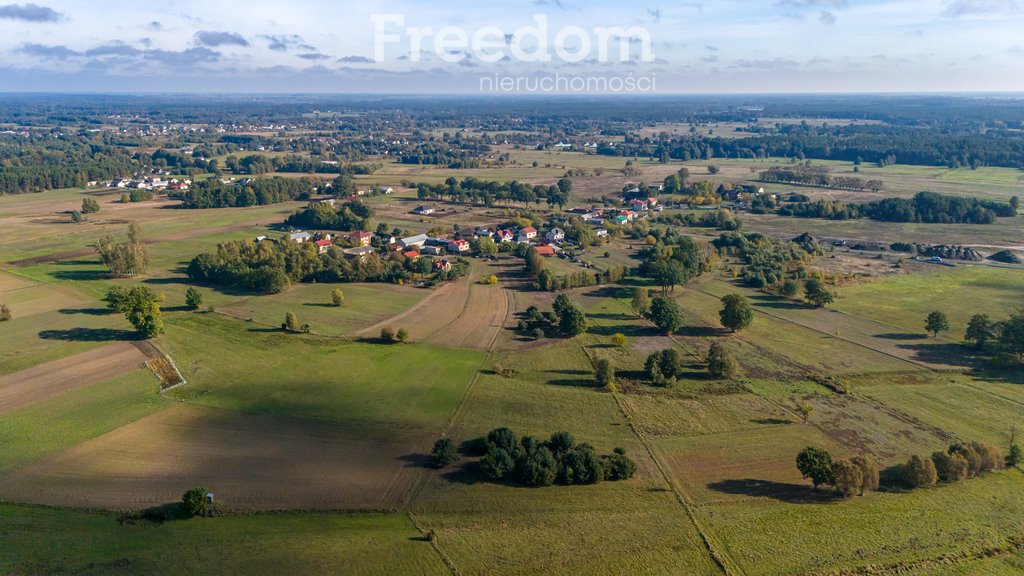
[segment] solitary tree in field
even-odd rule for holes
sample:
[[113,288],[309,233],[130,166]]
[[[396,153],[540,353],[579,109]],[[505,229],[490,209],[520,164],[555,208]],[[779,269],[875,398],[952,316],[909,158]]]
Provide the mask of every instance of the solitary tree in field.
[[683,324],[683,316],[678,304],[673,298],[665,297],[657,297],[652,301],[650,309],[649,318],[663,333],[670,335],[679,329]]
[[824,449],[813,447],[807,447],[799,453],[796,459],[796,464],[803,477],[811,479],[813,484],[814,489],[823,484],[831,485],[834,483],[833,468],[833,461],[830,453]]
[[635,313],[640,316],[646,316],[650,310],[651,302],[648,289],[642,287],[634,288],[632,303],[632,308]]
[[994,337],[995,333],[995,327],[986,314],[978,314],[971,317],[966,330],[964,340],[970,342],[974,342],[976,347],[980,349],[984,347],[986,343]]
[[301,328],[298,320],[296,315],[293,312],[289,311],[286,314],[285,320],[282,325],[282,329],[291,332],[299,332]]
[[835,295],[830,291],[822,280],[816,278],[812,278],[805,283],[805,297],[810,303],[817,307],[822,307],[834,301]]
[[613,346],[620,348],[624,348],[627,342],[627,338],[624,334],[620,333],[616,333],[611,338]]
[[164,328],[159,303],[160,297],[146,286],[137,286],[130,289],[115,286],[110,288],[105,298],[109,309],[125,314],[126,318],[136,329],[143,338],[148,339],[153,338],[162,333]]
[[86,198],[82,200],[82,205],[81,212],[84,214],[91,214],[99,212],[100,208],[99,203],[94,199],[90,198]]
[[439,439],[435,442],[431,452],[431,461],[435,468],[442,468],[454,462],[458,459],[458,453],[457,448],[454,442],[451,438],[444,437]]
[[734,378],[737,374],[739,370],[739,365],[732,353],[717,340],[712,343],[707,358],[707,365],[709,373],[713,376],[724,379]]
[[950,325],[948,319],[944,313],[940,311],[933,311],[927,317],[925,326],[927,331],[933,334],[933,337],[937,337],[940,332],[950,330]]
[[331,294],[332,300],[333,305],[337,307],[343,306],[345,302],[345,297],[343,291],[339,288],[333,289]]
[[753,319],[753,311],[746,298],[738,294],[730,294],[721,299],[723,306],[720,312],[720,320],[722,325],[734,332],[742,330],[750,325]]
[[189,287],[186,292],[185,302],[187,307],[192,310],[196,310],[201,307],[203,302],[202,295],[195,287]]
[[796,403],[796,409],[797,413],[801,416],[802,422],[806,424],[808,420],[814,409],[813,405],[807,402],[802,401]]
[[182,497],[182,505],[186,514],[192,517],[199,516],[206,516],[209,512],[209,507],[206,495],[208,493],[207,489],[199,487],[191,489],[185,492]]
[[594,360],[595,380],[598,386],[607,387],[615,382],[615,374],[608,359],[602,359]]
[[396,341],[400,343],[407,343],[409,340],[409,336],[408,332],[405,328],[401,328],[396,332],[395,337]]
[[0,304],[0,322],[4,321],[8,321],[12,319],[12,315],[9,308],[7,304]]

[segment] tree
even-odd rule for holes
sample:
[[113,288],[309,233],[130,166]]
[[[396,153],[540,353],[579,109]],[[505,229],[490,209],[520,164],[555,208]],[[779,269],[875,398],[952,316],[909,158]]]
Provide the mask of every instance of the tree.
[[130,289],[118,287],[111,287],[105,298],[109,309],[125,314],[126,318],[136,329],[145,340],[155,337],[163,332],[163,323],[159,303],[160,297],[147,287],[143,286],[137,286]]
[[198,310],[202,305],[203,299],[201,294],[197,288],[191,286],[186,290],[185,302],[187,307],[192,310]]
[[707,169],[708,173],[712,175],[718,174],[720,171],[719,167],[715,165],[711,164],[710,163],[707,167]]
[[937,337],[938,333],[949,330],[950,328],[949,320],[943,312],[939,311],[932,311],[927,317],[925,327],[928,332],[933,334],[933,337]]
[[796,403],[796,409],[797,413],[801,416],[802,421],[805,425],[808,420],[814,409],[814,406],[808,402],[801,401]]
[[191,517],[200,516],[205,516],[210,512],[207,497],[208,489],[200,487],[188,490],[182,496],[182,506],[186,514]]
[[345,301],[345,297],[343,291],[339,288],[333,289],[331,294],[332,302],[335,307],[340,307],[344,305]]
[[813,484],[814,489],[823,484],[830,485],[834,484],[833,468],[833,461],[830,453],[824,449],[813,447],[807,447],[800,452],[796,458],[796,464],[804,479],[811,479]]
[[407,343],[409,340],[409,334],[405,328],[400,328],[395,335],[395,340],[400,343]]
[[794,299],[798,297],[800,292],[801,287],[799,283],[792,279],[786,278],[779,287],[779,294],[788,299]]
[[860,492],[863,484],[863,472],[861,468],[849,460],[844,459],[840,459],[833,462],[832,469],[833,482],[836,489],[845,497],[849,497]]
[[1009,203],[1011,207],[1015,210],[1018,210],[1020,205],[1020,199],[1018,196],[1014,196],[1010,199]]
[[969,342],[974,342],[978,349],[984,348],[985,344],[994,337],[995,327],[986,314],[975,314],[970,320],[966,329],[964,339]]
[[12,315],[10,310],[7,304],[0,304],[0,322],[4,321],[8,321],[12,319]]
[[675,299],[667,297],[657,297],[651,302],[649,318],[663,333],[670,335],[678,330],[683,324],[684,319],[681,311]]
[[617,333],[612,336],[611,340],[613,345],[618,348],[624,348],[627,342],[627,337],[621,333]]
[[293,312],[289,311],[286,314],[285,320],[282,325],[282,329],[291,332],[299,332],[301,327],[298,320],[296,315]]
[[932,460],[935,467],[938,479],[942,481],[951,483],[961,481],[967,479],[969,472],[969,465],[966,459],[961,454],[938,451],[932,454]]
[[439,439],[435,442],[431,451],[431,461],[434,467],[438,468],[442,468],[455,462],[458,458],[458,453],[457,448],[453,440],[447,436]]
[[912,488],[923,488],[932,486],[936,483],[938,478],[935,466],[933,462],[930,458],[923,458],[917,455],[913,455],[900,469],[901,475],[904,481]]
[[638,287],[633,290],[632,309],[637,315],[642,317],[648,315],[651,305],[651,301],[648,288]]
[[745,297],[738,294],[730,294],[721,299],[723,307],[720,313],[720,318],[721,324],[732,332],[737,332],[747,327],[752,323],[753,317],[753,311]]
[[555,299],[553,305],[553,311],[558,316],[564,315],[568,310],[574,306],[571,300],[567,294],[561,293]]
[[1019,444],[1013,443],[1010,447],[1006,460],[1006,465],[1009,467],[1016,467],[1020,465],[1022,461],[1022,450]]
[[1024,360],[1024,308],[1018,308],[1015,312],[1011,313],[1010,318],[997,324],[998,342],[1001,350],[1009,354],[1016,354],[1020,359]]
[[730,379],[735,377],[738,373],[739,369],[739,365],[732,353],[716,340],[711,344],[706,361],[709,373],[715,377],[725,379]]
[[380,340],[386,343],[391,343],[395,342],[396,338],[396,333],[394,329],[389,327],[385,327],[381,329],[380,336]]
[[82,212],[78,211],[73,211],[71,214],[71,223],[83,223],[86,219]]
[[595,381],[599,387],[607,387],[615,382],[615,374],[610,362],[606,359],[601,358],[594,361]]
[[544,267],[544,263],[543,259],[539,254],[535,247],[530,246],[527,250],[524,258],[525,260],[525,268],[528,274],[532,276],[537,276]]
[[124,243],[115,243],[112,237],[108,236],[97,241],[95,249],[103,262],[113,276],[120,277],[129,277],[144,273],[146,269],[148,259],[145,245],[142,239],[140,227],[134,221],[128,228],[128,241]]
[[812,278],[805,283],[804,291],[806,299],[812,304],[817,307],[822,307],[834,301],[835,295],[830,291],[822,280],[816,278]]
[[494,255],[498,253],[498,247],[494,240],[485,236],[474,239],[471,243],[471,246],[476,253],[484,255]]
[[581,309],[574,305],[570,305],[569,309],[559,315],[559,327],[562,333],[570,337],[574,337],[587,332],[587,319],[585,314]]
[[99,203],[94,199],[90,198],[86,198],[82,200],[82,205],[81,212],[84,214],[91,214],[99,212],[100,208]]
[[877,490],[880,484],[880,472],[879,467],[875,461],[869,457],[865,456],[853,457],[851,461],[862,470],[862,481],[860,493]]

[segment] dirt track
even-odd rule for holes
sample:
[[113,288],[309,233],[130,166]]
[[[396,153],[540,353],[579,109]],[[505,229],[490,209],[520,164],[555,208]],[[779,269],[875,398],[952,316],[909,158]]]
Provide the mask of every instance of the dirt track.
[[512,306],[510,302],[512,295],[508,289],[499,285],[484,285],[475,283],[482,277],[492,273],[491,267],[484,267],[477,273],[470,276],[474,283],[468,287],[468,298],[459,316],[427,339],[428,342],[438,345],[461,348],[490,349],[503,329]]
[[397,506],[418,470],[410,458],[421,450],[422,431],[355,429],[346,424],[281,417],[252,415],[193,405],[177,405],[21,469],[0,481],[0,499],[62,506],[139,509],[178,501],[185,490],[202,485],[214,491],[218,499],[234,509],[255,510],[307,510],[388,509]]
[[139,369],[148,358],[137,346],[127,342],[118,342],[103,347],[40,365],[12,374],[0,377],[0,414],[40,401],[60,393],[85,387]]
[[396,329],[405,328],[414,341],[422,341],[432,336],[456,320],[466,307],[470,286],[468,278],[462,278],[454,282],[448,283],[438,288],[417,305],[401,314],[377,323],[356,333],[357,337],[372,338],[378,337],[382,328],[389,327]]

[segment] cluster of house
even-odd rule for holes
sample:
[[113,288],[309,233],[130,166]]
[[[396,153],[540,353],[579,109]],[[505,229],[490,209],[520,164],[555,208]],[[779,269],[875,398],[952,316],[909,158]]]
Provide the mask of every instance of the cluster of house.
[[152,176],[139,179],[117,178],[105,183],[95,182],[90,182],[89,185],[104,185],[110,188],[127,189],[139,189],[152,191],[161,190],[176,190],[183,191],[188,190],[192,182],[190,179],[176,179],[178,178],[165,179],[161,176]]

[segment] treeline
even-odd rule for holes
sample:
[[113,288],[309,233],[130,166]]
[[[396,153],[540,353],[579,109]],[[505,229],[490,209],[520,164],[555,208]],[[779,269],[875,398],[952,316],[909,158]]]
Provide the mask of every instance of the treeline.
[[832,200],[823,200],[790,204],[778,209],[778,215],[808,218],[822,218],[840,220],[863,218],[891,222],[992,224],[1000,217],[1012,217],[1018,215],[1014,204],[964,197],[944,195],[932,192],[920,192],[911,199],[891,198],[864,204],[850,204]]
[[369,220],[373,217],[374,213],[371,207],[360,201],[353,201],[342,204],[316,203],[311,206],[292,214],[285,222],[286,225],[298,229],[308,229],[346,231],[368,230]]
[[970,320],[966,329],[964,339],[968,342],[973,342],[977,349],[991,352],[998,364],[1010,366],[1016,363],[1012,360],[1024,361],[1024,308],[1018,308],[1005,320],[993,322],[987,314],[976,314]]
[[59,188],[84,187],[88,182],[102,180],[137,173],[143,166],[130,155],[115,147],[85,142],[49,141],[45,139],[33,139],[28,142],[14,142],[0,141],[0,195],[33,192]]
[[334,247],[321,256],[312,243],[232,241],[219,244],[216,252],[199,254],[188,265],[187,274],[194,282],[211,284],[260,293],[280,293],[296,282],[380,282],[401,283],[413,281],[417,278],[427,278],[428,283],[444,282],[466,275],[469,263],[461,259],[454,260],[450,270],[432,271],[432,259],[428,257],[406,258],[397,253],[385,260],[375,253],[353,259],[346,258],[342,250]]
[[547,441],[528,436],[518,439],[514,431],[508,428],[499,428],[491,431],[485,436],[469,442],[469,450],[476,454],[483,454],[476,467],[482,476],[493,481],[514,483],[525,486],[576,485],[588,485],[606,481],[616,481],[630,479],[636,471],[636,465],[622,448],[616,448],[612,454],[599,454],[589,443],[577,443],[569,432],[556,432]]
[[566,178],[559,180],[557,184],[548,186],[540,185],[536,186],[516,181],[502,182],[481,180],[470,176],[460,181],[450,176],[444,184],[434,185],[422,183],[416,185],[418,199],[423,200],[435,200],[446,199],[452,202],[482,204],[491,207],[497,204],[519,202],[527,205],[545,202],[550,206],[558,205],[560,209],[567,203],[572,189],[572,181]]
[[321,159],[312,157],[295,155],[279,156],[271,156],[259,154],[252,154],[240,158],[233,156],[226,157],[225,168],[229,171],[236,174],[250,174],[257,175],[277,172],[284,173],[369,175],[380,169],[383,165],[379,163],[367,164],[352,164],[336,162],[325,162]]
[[399,160],[402,164],[423,165],[439,165],[454,169],[478,168],[482,166],[482,157],[490,152],[490,146],[481,143],[474,145],[465,141],[459,149],[446,144],[427,143],[413,144],[398,154]]
[[264,179],[254,179],[244,184],[237,183],[225,184],[215,178],[196,183],[187,191],[175,196],[181,198],[183,208],[192,209],[200,209],[234,207],[243,207],[275,204],[309,196],[312,190],[309,184],[298,180],[276,177]]
[[883,165],[895,163],[934,166],[946,166],[950,168],[992,166],[1024,168],[1024,150],[1019,143],[1019,133],[993,130],[981,134],[971,127],[942,129],[934,126],[859,125],[838,126],[797,124],[774,128],[771,133],[741,138],[710,138],[694,136],[666,141],[634,151],[641,156],[658,156],[663,150],[671,158],[685,161],[718,158],[755,158],[778,157],[856,162],[860,161]]
[[833,176],[825,167],[809,166],[795,166],[784,168],[772,168],[759,174],[759,179],[764,182],[779,182],[827,188],[861,191],[867,189],[877,193],[885,186],[881,180],[866,180],[856,177]]

